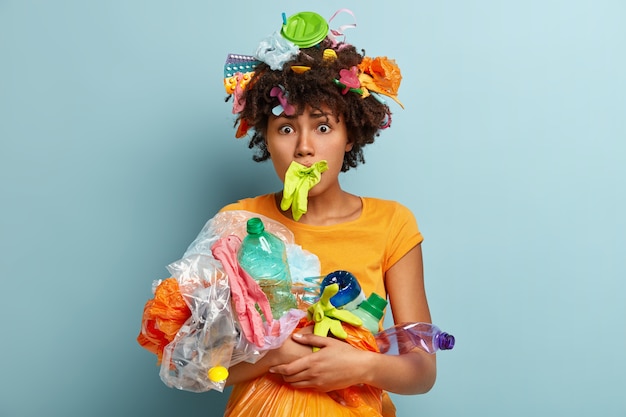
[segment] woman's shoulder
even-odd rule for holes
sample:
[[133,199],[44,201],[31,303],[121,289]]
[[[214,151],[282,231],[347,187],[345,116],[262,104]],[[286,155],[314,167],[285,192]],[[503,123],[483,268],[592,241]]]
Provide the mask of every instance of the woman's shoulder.
[[364,210],[365,213],[372,213],[396,215],[397,214],[402,213],[406,215],[412,215],[411,211],[408,207],[397,201],[393,200],[370,197],[361,197],[363,202]]
[[223,207],[219,210],[220,212],[236,210],[244,210],[248,211],[257,212],[262,209],[264,211],[270,208],[275,205],[274,194],[265,194],[259,196],[246,198],[239,200],[236,202],[227,205]]
[[398,201],[375,198],[363,198],[364,205],[363,216],[363,223],[379,230],[383,233],[394,237],[392,239],[399,239],[407,243],[408,247],[412,247],[421,242],[423,238],[419,229],[416,217],[408,207]]

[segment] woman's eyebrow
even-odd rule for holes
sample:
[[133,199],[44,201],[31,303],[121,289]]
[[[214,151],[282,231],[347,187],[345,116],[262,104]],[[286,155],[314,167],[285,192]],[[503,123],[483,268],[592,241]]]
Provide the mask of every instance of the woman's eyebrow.
[[326,112],[318,110],[314,110],[316,111],[311,111],[309,114],[310,117],[315,118],[323,118],[328,119],[334,114],[331,112]]
[[298,116],[296,115],[287,115],[283,113],[282,113],[278,116],[274,116],[275,120],[279,120],[284,119],[289,120],[293,120]]

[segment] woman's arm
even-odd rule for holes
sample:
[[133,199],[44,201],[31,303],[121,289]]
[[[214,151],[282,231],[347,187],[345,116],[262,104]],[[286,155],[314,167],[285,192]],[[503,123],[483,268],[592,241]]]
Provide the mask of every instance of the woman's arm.
[[[421,245],[417,245],[387,271],[385,283],[395,324],[411,322],[422,322],[431,323],[431,317],[424,284],[423,263]],[[430,390],[435,383],[436,375],[436,356],[425,352],[420,349],[416,349],[408,355],[393,356],[385,355],[387,360],[404,360],[397,367],[392,363],[387,364],[382,360],[375,365],[383,366],[380,371],[384,370],[386,366],[392,366],[397,374],[392,376],[393,381],[386,381],[388,373],[373,371],[379,378],[378,383],[386,386],[389,391],[399,393],[424,393]]]
[[[270,367],[270,372],[281,374],[285,381],[298,388],[313,388],[323,391],[330,391],[361,383],[365,383],[394,393],[407,394],[425,393],[430,390],[434,383],[436,375],[436,365],[435,356],[418,350],[402,355],[386,355],[373,352],[359,350],[341,341],[328,337],[321,337],[311,334],[297,335],[292,338],[302,344],[321,347],[319,351],[307,355],[292,362]],[[418,244],[386,272],[385,282],[395,323],[410,322],[431,322],[424,286],[421,248]]]
[[[259,360],[254,364],[242,362],[229,368],[229,376],[226,382],[227,386],[236,384],[256,378],[268,372],[270,367],[291,362],[301,357],[311,353],[311,347],[296,342],[291,338],[287,338],[281,347],[270,350]],[[312,327],[306,327],[298,331],[299,334],[312,333]]]

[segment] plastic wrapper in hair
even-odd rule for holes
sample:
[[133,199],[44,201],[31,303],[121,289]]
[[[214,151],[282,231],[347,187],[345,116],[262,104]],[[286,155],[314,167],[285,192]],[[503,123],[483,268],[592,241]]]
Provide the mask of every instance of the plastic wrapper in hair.
[[298,55],[299,51],[299,47],[286,39],[278,32],[275,32],[261,41],[256,51],[255,56],[257,59],[265,63],[273,70],[277,71],[283,69],[284,64],[290,61]]

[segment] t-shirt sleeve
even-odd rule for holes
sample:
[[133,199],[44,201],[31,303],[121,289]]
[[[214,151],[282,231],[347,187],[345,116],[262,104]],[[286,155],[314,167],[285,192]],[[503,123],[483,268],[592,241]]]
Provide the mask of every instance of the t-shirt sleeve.
[[237,210],[244,210],[243,205],[241,202],[241,201],[238,202],[229,204],[223,207],[219,210],[219,212],[223,212]]
[[406,207],[399,203],[396,203],[389,230],[389,244],[387,248],[386,265],[384,266],[385,272],[390,268],[412,249],[423,241],[423,236],[419,230],[417,222],[412,212]]
[[233,203],[227,205],[223,207],[219,210],[220,212],[238,210],[242,210],[266,215],[270,208],[273,203],[273,195],[263,195],[252,198],[245,198]]

